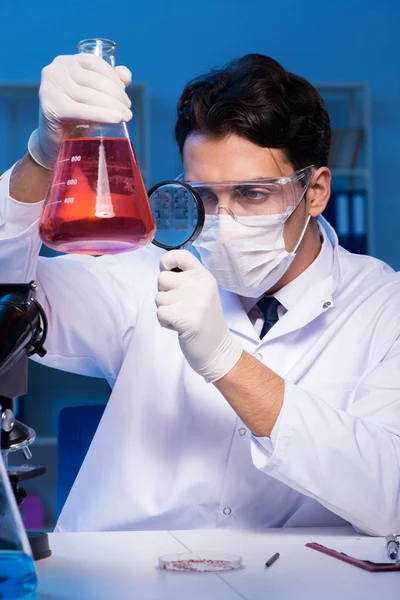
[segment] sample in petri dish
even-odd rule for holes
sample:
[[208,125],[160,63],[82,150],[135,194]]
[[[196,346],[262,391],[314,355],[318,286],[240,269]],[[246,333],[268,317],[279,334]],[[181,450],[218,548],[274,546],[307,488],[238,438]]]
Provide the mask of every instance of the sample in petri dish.
[[237,570],[243,568],[242,557],[238,555],[226,554],[210,554],[182,553],[160,556],[157,568],[165,570],[181,572],[216,572]]

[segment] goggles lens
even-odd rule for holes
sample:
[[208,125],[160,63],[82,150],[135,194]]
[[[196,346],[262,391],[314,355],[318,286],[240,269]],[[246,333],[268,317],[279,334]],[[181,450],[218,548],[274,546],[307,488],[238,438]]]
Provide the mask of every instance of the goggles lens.
[[205,214],[210,215],[218,214],[223,208],[229,213],[234,214],[236,218],[257,216],[282,214],[288,211],[290,213],[300,202],[309,184],[314,166],[310,166],[293,173],[292,175],[278,178],[264,179],[257,181],[205,182],[187,182],[196,192],[203,202]]

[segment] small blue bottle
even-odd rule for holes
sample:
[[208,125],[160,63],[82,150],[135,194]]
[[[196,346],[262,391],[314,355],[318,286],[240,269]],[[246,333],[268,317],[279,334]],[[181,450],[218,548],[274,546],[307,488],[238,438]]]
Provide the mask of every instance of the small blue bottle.
[[33,598],[37,585],[36,571],[28,539],[22,521],[21,517],[6,471],[0,451],[0,599],[5,600],[19,600]]

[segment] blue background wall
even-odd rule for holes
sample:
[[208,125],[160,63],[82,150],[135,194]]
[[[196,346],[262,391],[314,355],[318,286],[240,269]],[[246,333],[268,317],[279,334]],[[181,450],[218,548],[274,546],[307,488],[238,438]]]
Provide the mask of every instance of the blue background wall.
[[374,189],[375,205],[375,241],[374,254],[400,270],[400,197],[398,181],[400,158],[400,43],[399,38],[400,4],[398,0],[336,0],[332,2],[313,0],[204,0],[197,2],[178,0],[148,0],[144,2],[117,0],[111,2],[70,0],[66,3],[42,0],[33,3],[26,0],[1,1],[2,59],[0,63],[0,80],[39,80],[41,68],[59,54],[75,53],[76,43],[81,39],[95,36],[112,38],[118,43],[117,60],[132,69],[134,80],[149,84],[151,99],[151,157],[153,182],[174,175],[180,170],[179,156],[172,140],[175,104],[182,88],[189,79],[244,53],[257,52],[268,54],[280,61],[288,69],[314,81],[351,81],[364,80],[370,82],[372,97]]
[[[151,98],[151,170],[153,182],[176,175],[180,170],[180,160],[172,138],[176,101],[184,85],[194,76],[248,52],[264,53],[276,58],[288,69],[313,81],[367,81],[370,85],[372,98],[374,210],[374,254],[400,270],[400,198],[398,174],[400,170],[400,44],[399,40],[400,0],[337,0],[330,2],[318,0],[202,0],[198,2],[179,0],[149,0],[140,3],[131,0],[95,1],[70,0],[66,3],[50,1],[0,0],[1,34],[0,80],[39,81],[41,69],[57,55],[74,53],[79,40],[89,37],[108,37],[118,42],[117,62],[129,66],[135,81],[148,84]],[[62,403],[106,401],[108,388],[101,382],[54,372],[34,365],[31,369],[30,394],[33,401],[28,403],[30,422],[43,435],[53,435],[57,408]]]

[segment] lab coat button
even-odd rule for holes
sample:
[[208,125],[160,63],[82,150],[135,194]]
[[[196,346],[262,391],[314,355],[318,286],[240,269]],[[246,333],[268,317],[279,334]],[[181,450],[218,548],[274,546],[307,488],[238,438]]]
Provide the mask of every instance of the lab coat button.
[[263,357],[261,353],[257,353],[255,356],[256,359],[260,361],[261,361]]
[[329,307],[330,305],[331,307],[331,302],[325,302],[322,307],[323,308],[325,309]]
[[223,510],[223,514],[227,516],[229,516],[230,515],[232,511],[230,507],[225,507]]
[[246,435],[247,430],[244,428],[240,428],[239,431],[240,436],[242,436]]

